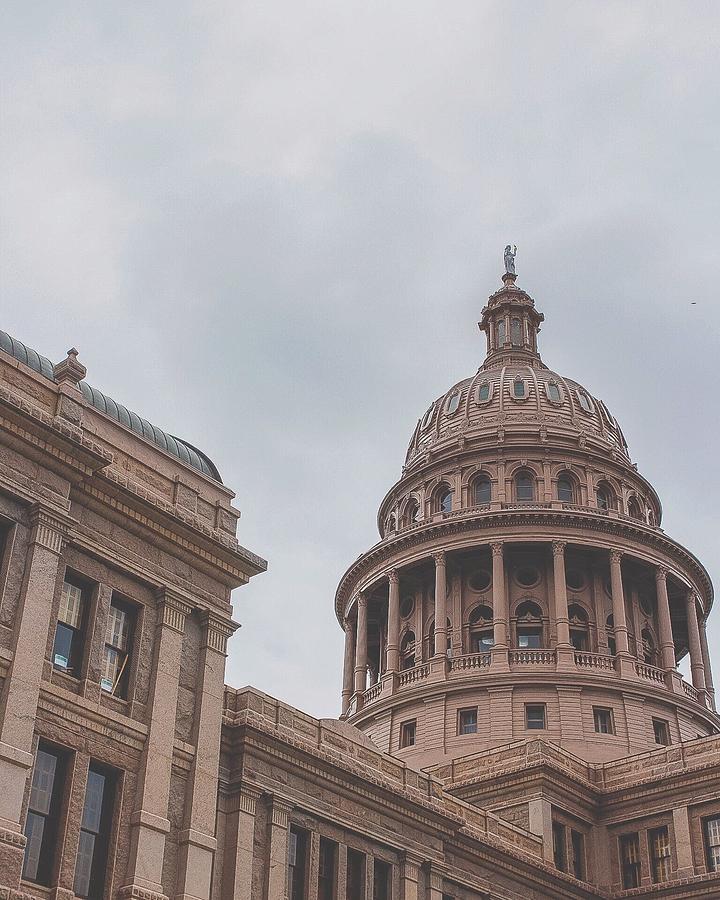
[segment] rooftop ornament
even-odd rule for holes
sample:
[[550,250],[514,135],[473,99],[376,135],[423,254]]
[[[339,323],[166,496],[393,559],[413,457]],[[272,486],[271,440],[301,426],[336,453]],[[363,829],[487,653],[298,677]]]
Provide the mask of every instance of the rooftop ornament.
[[517,251],[517,247],[509,244],[505,247],[504,254],[505,275],[509,275],[516,276],[515,263],[515,258]]

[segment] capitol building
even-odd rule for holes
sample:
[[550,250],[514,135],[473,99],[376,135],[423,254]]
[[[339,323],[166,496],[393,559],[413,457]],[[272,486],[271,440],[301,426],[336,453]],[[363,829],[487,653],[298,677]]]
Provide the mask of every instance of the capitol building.
[[[412,434],[400,478],[379,502],[379,541],[351,563],[338,584],[333,609],[345,639],[344,670],[337,673],[339,718],[319,720],[257,690],[225,685],[226,642],[234,631],[229,594],[266,568],[265,560],[236,541],[238,512],[215,464],[199,449],[152,424],[88,383],[77,350],[56,364],[0,331],[0,900],[562,900],[572,898],[720,898],[720,734],[706,629],[714,591],[702,562],[663,530],[660,496],[633,463],[620,425],[606,405],[578,382],[550,369],[539,353],[542,312],[516,279],[513,249],[505,248],[505,275],[480,315],[487,356],[478,370],[430,403]],[[687,657],[690,681],[677,667]]]

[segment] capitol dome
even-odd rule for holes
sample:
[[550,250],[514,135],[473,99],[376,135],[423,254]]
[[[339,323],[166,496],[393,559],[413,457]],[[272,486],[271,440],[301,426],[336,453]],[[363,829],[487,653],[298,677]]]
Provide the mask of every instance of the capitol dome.
[[[632,462],[622,430],[607,406],[578,382],[556,373],[541,360],[537,338],[543,318],[531,296],[516,285],[515,271],[506,271],[500,289],[491,295],[478,323],[487,341],[487,357],[476,374],[457,383],[431,404],[414,429],[401,475],[380,503],[377,522],[381,540],[358,558],[340,579],[334,608],[346,635],[342,714],[385,750],[431,766],[513,740],[532,738],[537,730],[587,760],[599,761],[710,733],[718,728],[705,625],[713,600],[713,585],[698,558],[662,531],[660,497]],[[683,680],[676,664],[689,654],[693,683]]]

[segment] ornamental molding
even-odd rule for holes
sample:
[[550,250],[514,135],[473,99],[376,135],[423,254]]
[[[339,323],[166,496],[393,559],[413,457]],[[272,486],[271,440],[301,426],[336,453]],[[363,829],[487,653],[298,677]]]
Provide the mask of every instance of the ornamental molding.
[[238,806],[239,810],[253,816],[255,815],[257,803],[263,795],[262,789],[243,783],[240,788],[238,796]]
[[203,625],[205,630],[205,638],[207,647],[221,654],[226,655],[227,651],[227,639],[240,627],[237,623],[223,619],[211,612],[205,611],[201,616]]
[[497,541],[490,544],[492,556],[502,558],[504,551],[504,543],[501,541]]
[[36,544],[58,555],[62,552],[72,527],[77,522],[70,517],[56,512],[40,505],[36,504],[31,511],[30,519],[31,523],[31,535],[30,540],[31,544]]
[[387,574],[388,582],[391,584],[399,584],[399,574],[397,569],[390,569]]
[[564,557],[567,541],[552,541],[552,549],[554,557]]
[[290,814],[295,807],[295,803],[273,794],[270,795],[271,807],[271,817],[272,825],[282,828],[287,828],[289,823],[289,818]]
[[118,891],[118,896],[123,900],[168,900],[167,895],[144,888],[134,884],[121,887]]
[[180,634],[184,634],[186,617],[192,612],[193,606],[178,596],[164,588],[158,591],[159,601],[159,605],[162,611],[162,625],[170,628]]
[[0,829],[0,844],[4,844],[24,850],[27,840],[26,836],[20,832],[13,831],[9,829]]
[[435,552],[432,555],[433,558],[437,567],[441,567],[445,566],[446,562],[446,553],[443,549],[439,551]]

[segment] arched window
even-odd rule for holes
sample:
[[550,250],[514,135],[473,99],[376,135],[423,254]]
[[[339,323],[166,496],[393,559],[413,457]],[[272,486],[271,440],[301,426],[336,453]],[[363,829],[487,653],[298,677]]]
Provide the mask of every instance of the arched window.
[[578,604],[571,604],[568,609],[570,632],[570,641],[575,650],[580,651],[589,651],[589,632],[588,617],[586,612],[583,607]]
[[514,482],[515,486],[516,501],[521,503],[524,502],[531,502],[535,500],[535,478],[533,473],[528,470],[520,470],[515,476]]
[[605,482],[601,482],[597,485],[596,492],[596,503],[598,508],[602,510],[610,510],[615,509],[615,495],[610,485]]
[[470,651],[474,653],[480,653],[489,652],[494,645],[493,616],[492,609],[486,605],[481,605],[476,607],[471,613],[469,618],[470,630]]
[[643,650],[643,657],[646,664],[654,666],[657,664],[657,653],[654,638],[648,629],[643,629],[641,635]]
[[512,318],[511,323],[511,344],[515,347],[520,347],[522,344],[522,324],[520,318]]
[[448,513],[452,511],[452,492],[450,488],[447,484],[442,484],[436,489],[435,500],[435,512]]
[[473,481],[473,494],[474,504],[477,506],[490,504],[491,500],[491,482],[488,476],[482,474]]
[[418,521],[419,509],[419,504],[415,498],[411,498],[406,505],[402,521],[402,526],[407,527]]
[[523,649],[537,649],[543,647],[543,634],[542,611],[538,604],[530,600],[526,600],[519,604],[516,611],[516,647]]
[[526,382],[521,376],[517,376],[513,381],[513,385],[512,394],[514,398],[519,399],[525,399],[526,395]]
[[557,492],[558,500],[567,503],[575,503],[575,485],[574,480],[570,474],[566,472],[562,472],[558,477],[557,486]]
[[497,339],[498,347],[502,347],[504,345],[506,338],[506,328],[504,319],[499,319],[497,325]]
[[388,520],[387,531],[389,533],[394,533],[396,529],[396,523],[395,516],[391,515]]
[[401,667],[402,670],[413,668],[416,662],[415,639],[415,634],[411,631],[407,631],[402,638],[400,647]]
[[642,522],[643,517],[640,505],[638,501],[635,497],[631,497],[628,502],[628,512],[629,516],[637,520],[641,520]]
[[609,653],[614,656],[616,655],[616,642],[614,634],[614,619],[612,615],[609,615],[606,620],[606,633]]

